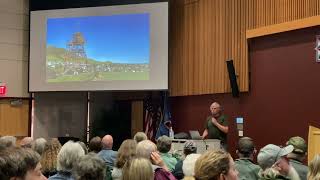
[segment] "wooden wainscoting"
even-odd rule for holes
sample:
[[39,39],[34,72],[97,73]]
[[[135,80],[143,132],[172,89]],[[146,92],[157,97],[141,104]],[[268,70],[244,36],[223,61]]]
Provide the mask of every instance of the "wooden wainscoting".
[[29,99],[23,99],[21,105],[17,105],[15,106],[11,104],[12,99],[0,99],[0,135],[24,136],[28,136],[29,132]]

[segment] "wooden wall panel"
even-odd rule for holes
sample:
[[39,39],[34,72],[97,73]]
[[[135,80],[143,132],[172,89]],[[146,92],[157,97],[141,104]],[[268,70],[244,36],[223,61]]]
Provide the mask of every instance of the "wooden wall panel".
[[169,74],[169,87],[171,96],[179,96],[207,94],[231,92],[225,61],[229,59],[233,59],[238,80],[240,91],[244,92],[249,90],[249,75],[248,48],[245,34],[247,30],[254,29],[262,27],[296,20],[318,15],[320,14],[320,1],[316,0],[215,0],[173,0],[170,5],[170,13]]
[[[226,60],[233,59],[236,68],[236,72],[239,77],[239,86],[242,91],[248,91],[247,53],[245,52],[247,48],[245,43],[241,43],[241,39],[245,38],[245,33],[237,33],[242,30],[245,32],[245,25],[240,22],[246,16],[245,5],[236,0],[179,0],[171,2],[170,35],[170,58],[169,62],[170,72],[169,76],[170,82],[170,92],[172,96],[203,94],[220,93],[229,92],[230,88],[226,65]],[[243,69],[240,74],[239,68]],[[243,62],[241,59],[245,59]]]
[[143,118],[144,120],[143,113],[143,101],[134,101],[132,102],[131,119],[131,134],[132,138],[137,132],[143,132]]
[[10,100],[4,99],[0,101],[0,135],[4,135],[23,136],[28,136],[29,124],[29,100],[22,100],[22,103],[23,102],[21,106],[11,106],[10,104]]

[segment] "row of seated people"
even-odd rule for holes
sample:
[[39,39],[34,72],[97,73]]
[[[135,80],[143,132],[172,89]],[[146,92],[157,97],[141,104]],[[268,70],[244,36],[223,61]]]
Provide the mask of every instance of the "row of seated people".
[[123,142],[117,152],[112,150],[113,143],[113,139],[111,135],[107,135],[102,138],[98,137],[92,138],[87,146],[82,142],[74,142],[70,141],[61,146],[58,140],[53,138],[48,141],[42,138],[34,140],[29,137],[23,139],[20,143],[20,147],[16,147],[15,137],[9,136],[0,137],[0,180],[7,180],[17,179],[28,180],[38,180],[46,179],[57,180],[108,180],[112,179],[117,180],[150,180],[154,179],[159,180],[165,179],[169,180],[178,179],[217,180],[258,179],[265,180],[269,179],[316,180],[320,180],[320,155],[315,156],[314,160],[309,164],[309,168],[302,163],[306,154],[307,147],[305,141],[300,137],[294,137],[289,140],[284,148],[271,144],[267,145],[260,149],[257,158],[258,165],[253,163],[253,157],[257,151],[251,138],[247,137],[240,138],[237,149],[237,153],[239,158],[234,161],[229,153],[220,150],[216,151],[210,150],[202,154],[197,154],[197,147],[193,141],[187,141],[184,145],[183,156],[170,152],[172,142],[170,138],[166,136],[162,136],[157,140],[156,144],[149,140],[144,133],[140,132],[135,135],[134,139],[128,139]]

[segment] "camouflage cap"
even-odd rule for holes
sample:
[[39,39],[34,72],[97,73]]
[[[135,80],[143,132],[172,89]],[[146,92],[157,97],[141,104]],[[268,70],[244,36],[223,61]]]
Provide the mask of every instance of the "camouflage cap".
[[294,148],[293,152],[295,153],[302,154],[306,152],[307,150],[307,145],[304,139],[298,136],[294,136],[296,137],[291,137],[287,143],[287,145],[292,145]]

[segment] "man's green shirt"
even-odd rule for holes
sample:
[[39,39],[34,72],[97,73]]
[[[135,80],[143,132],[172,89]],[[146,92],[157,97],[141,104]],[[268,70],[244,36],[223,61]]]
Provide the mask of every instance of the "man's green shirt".
[[[223,132],[217,127],[212,123],[212,116],[209,116],[206,121],[205,128],[206,129],[208,130],[208,139],[217,139],[221,140],[221,143],[227,143],[227,134]],[[227,116],[225,115],[221,115],[217,120],[218,123],[224,126],[228,126]]]
[[245,158],[235,159],[235,166],[239,173],[238,175],[239,179],[240,180],[257,180],[259,179],[259,175],[258,174],[261,169],[260,166],[257,165],[253,163],[250,159]]

